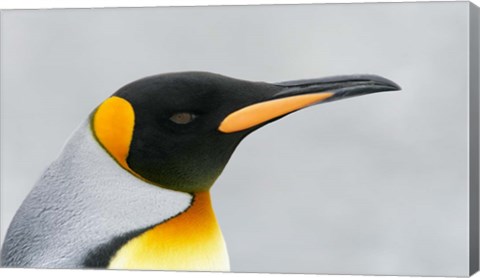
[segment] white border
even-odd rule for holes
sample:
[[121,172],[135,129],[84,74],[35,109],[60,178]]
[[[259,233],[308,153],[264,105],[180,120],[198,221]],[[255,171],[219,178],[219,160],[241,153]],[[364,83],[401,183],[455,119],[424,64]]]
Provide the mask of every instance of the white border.
[[[298,4],[321,3],[367,3],[390,2],[403,2],[398,0],[328,0],[324,1],[314,0],[244,0],[135,0],[52,0],[1,0],[0,5],[0,9],[34,9],[57,8],[76,8],[121,7],[141,7],[164,6],[197,6],[220,5],[250,5],[273,4]],[[429,0],[424,0],[414,1],[410,0],[405,2],[432,2]],[[471,0],[478,6],[480,6],[480,0]],[[451,0],[436,0],[439,2],[451,2]]]
[[[197,6],[220,5],[249,5],[272,4],[297,4],[320,3],[365,3],[388,2],[402,2],[397,0],[329,0],[325,1],[311,0],[306,1],[284,0],[173,0],[0,0],[0,9],[39,9],[62,8],[87,8],[118,7],[141,7],[164,6]],[[300,274],[267,274],[245,273],[211,273],[205,272],[201,273],[189,272],[140,271],[84,270],[65,270],[9,269],[0,269],[0,277],[19,277],[23,276],[41,278],[66,278],[84,278],[88,276],[93,278],[98,277],[110,277],[121,278],[128,277],[183,278],[187,277],[198,278],[225,278],[229,277],[236,278],[274,278],[278,277],[287,278],[314,277],[325,278],[329,277],[340,278],[353,278],[357,277],[368,278],[379,278],[388,276],[362,276],[340,275],[322,275]],[[473,3],[480,7],[480,0],[472,0]],[[420,0],[418,1],[404,1],[407,2],[432,2],[427,0]],[[473,278],[480,278],[480,273],[477,273]],[[444,2],[448,2],[448,0],[438,0]]]

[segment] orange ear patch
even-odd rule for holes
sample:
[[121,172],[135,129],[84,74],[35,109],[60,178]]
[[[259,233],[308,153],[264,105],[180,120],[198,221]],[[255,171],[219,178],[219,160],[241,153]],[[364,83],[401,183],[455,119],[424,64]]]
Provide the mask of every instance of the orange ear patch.
[[126,100],[119,97],[113,96],[104,101],[96,110],[92,121],[94,133],[100,143],[121,166],[129,170],[130,169],[126,161],[129,151],[134,129],[135,115],[132,105]]

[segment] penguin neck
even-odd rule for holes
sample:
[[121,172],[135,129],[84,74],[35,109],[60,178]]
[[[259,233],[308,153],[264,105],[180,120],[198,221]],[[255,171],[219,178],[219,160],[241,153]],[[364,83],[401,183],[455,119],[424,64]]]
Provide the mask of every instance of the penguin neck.
[[151,269],[174,270],[206,270],[229,271],[229,261],[224,239],[212,208],[210,195],[207,191],[194,193],[191,204],[187,209],[175,216],[161,223],[130,241],[120,249],[110,262],[109,268],[118,269]]

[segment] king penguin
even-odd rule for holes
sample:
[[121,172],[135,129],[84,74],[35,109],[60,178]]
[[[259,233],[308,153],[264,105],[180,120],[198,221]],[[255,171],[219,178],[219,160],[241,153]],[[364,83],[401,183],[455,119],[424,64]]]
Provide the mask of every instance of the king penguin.
[[1,254],[2,265],[8,267],[146,269],[171,270],[226,271],[230,269],[226,245],[212,208],[209,191],[239,143],[251,132],[290,113],[312,105],[383,91],[395,91],[401,88],[393,82],[375,75],[355,75],[272,83],[246,81],[206,72],[181,72],[156,75],[137,80],[121,88],[97,107],[83,124],[75,131],[58,158],[49,166],[19,208],[8,229]]

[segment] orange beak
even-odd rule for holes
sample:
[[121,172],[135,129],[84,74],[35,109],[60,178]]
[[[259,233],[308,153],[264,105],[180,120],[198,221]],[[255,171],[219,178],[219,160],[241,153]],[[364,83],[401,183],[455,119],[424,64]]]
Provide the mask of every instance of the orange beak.
[[379,92],[400,90],[399,86],[390,80],[374,75],[354,75],[352,76],[344,76],[305,80],[293,81],[274,84],[279,87],[280,91],[275,94],[269,99],[249,105],[232,112],[225,117],[218,128],[218,130],[224,133],[231,133],[245,130],[256,127],[296,111],[315,104]]

